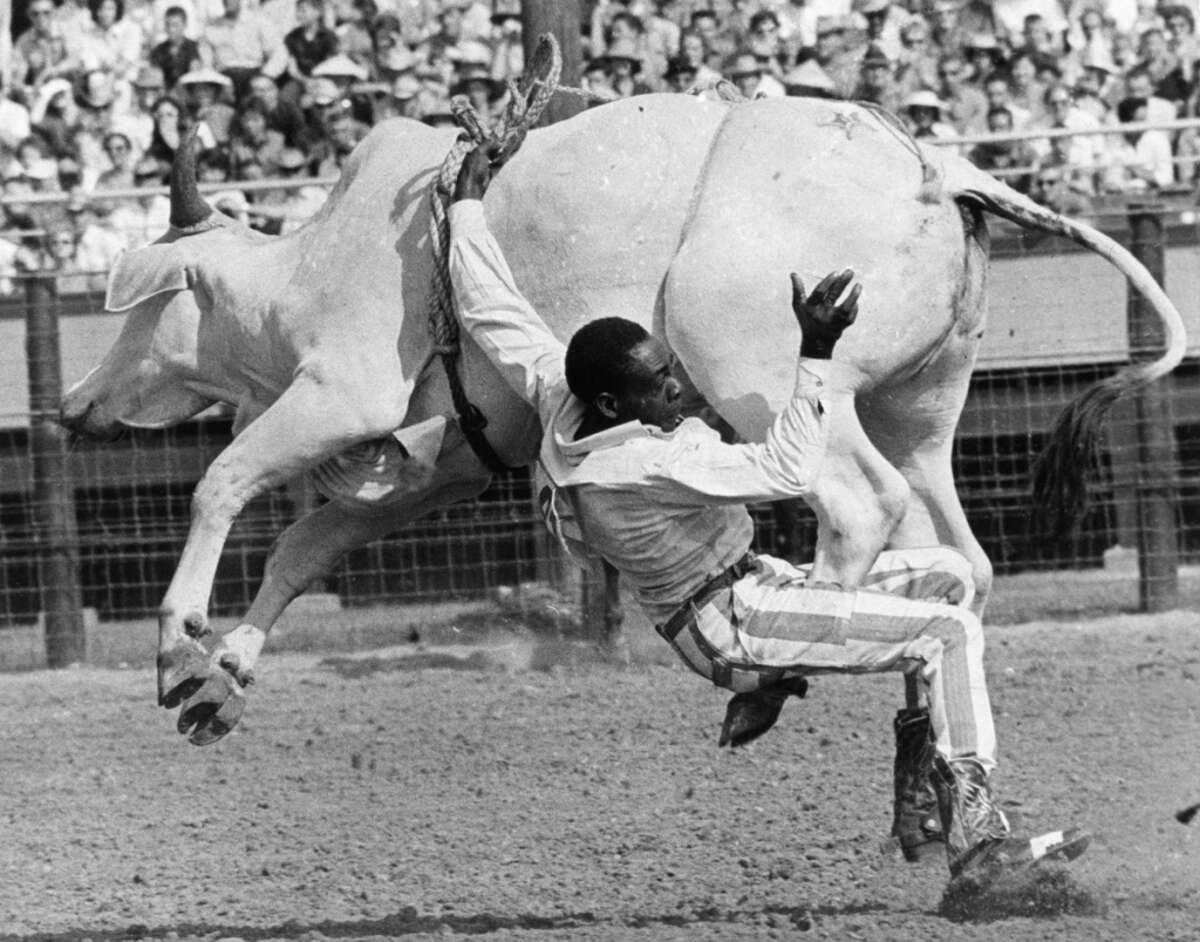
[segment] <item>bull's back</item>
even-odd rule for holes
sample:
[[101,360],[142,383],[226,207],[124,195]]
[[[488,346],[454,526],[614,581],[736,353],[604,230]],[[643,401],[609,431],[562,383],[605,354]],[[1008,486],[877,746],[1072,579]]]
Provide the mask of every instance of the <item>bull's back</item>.
[[701,171],[718,127],[729,111],[724,104],[681,95],[649,95],[601,106],[562,123],[531,133],[514,159],[497,178],[485,201],[489,222],[523,291],[546,321],[564,340],[581,324],[602,316],[621,315],[662,331],[654,321],[663,279],[678,247]]
[[829,270],[853,268],[864,287],[858,321],[839,345],[838,356],[864,371],[867,388],[909,377],[948,343],[965,336],[960,319],[979,319],[981,311],[961,311],[967,251],[961,216],[951,199],[918,199],[923,183],[922,165],[911,143],[874,114],[851,104],[810,99],[762,100],[734,108],[714,144],[691,220],[666,282],[667,336],[704,395],[743,434],[756,438],[790,392],[799,333],[790,310],[790,271],[798,271],[810,289]]

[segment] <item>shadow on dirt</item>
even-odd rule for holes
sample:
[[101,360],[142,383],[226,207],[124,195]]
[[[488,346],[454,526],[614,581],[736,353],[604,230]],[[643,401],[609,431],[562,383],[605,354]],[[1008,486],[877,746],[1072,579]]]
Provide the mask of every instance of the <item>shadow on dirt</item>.
[[766,907],[756,911],[703,907],[666,914],[633,915],[622,917],[600,917],[590,911],[556,916],[482,914],[421,916],[414,907],[406,907],[394,914],[371,920],[303,923],[296,919],[271,927],[257,927],[205,924],[184,924],[152,928],[135,924],[122,929],[97,930],[84,928],[55,933],[16,935],[0,933],[0,942],[125,942],[167,939],[176,940],[234,938],[245,940],[319,938],[335,939],[368,937],[401,938],[409,935],[451,932],[468,935],[517,930],[566,930],[608,925],[616,928],[645,929],[660,926],[679,927],[704,924],[744,924],[766,919],[774,925],[787,924],[804,932],[819,924],[823,917],[852,916],[887,911],[883,904],[835,906]]
[[951,921],[983,923],[1016,917],[1051,918],[1062,916],[1100,916],[1106,909],[1093,893],[1079,885],[1064,866],[1043,865],[1013,876],[998,880],[983,890],[970,882],[952,882],[943,894],[938,913]]

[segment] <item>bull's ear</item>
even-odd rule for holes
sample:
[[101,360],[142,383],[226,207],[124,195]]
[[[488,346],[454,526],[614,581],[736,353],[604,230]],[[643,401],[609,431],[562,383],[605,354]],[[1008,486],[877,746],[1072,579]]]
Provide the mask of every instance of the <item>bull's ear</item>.
[[180,249],[172,243],[157,243],[128,251],[119,256],[112,268],[108,281],[105,309],[110,312],[123,312],[160,293],[183,290],[189,286],[186,261]]

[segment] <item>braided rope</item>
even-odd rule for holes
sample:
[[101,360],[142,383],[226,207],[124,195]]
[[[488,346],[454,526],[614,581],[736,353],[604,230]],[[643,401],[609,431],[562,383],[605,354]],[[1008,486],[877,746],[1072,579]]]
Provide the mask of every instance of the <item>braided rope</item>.
[[561,54],[554,36],[547,34],[540,38],[532,60],[519,87],[510,80],[508,105],[496,128],[487,128],[464,95],[455,96],[451,103],[452,113],[461,130],[441,166],[431,188],[430,242],[434,258],[434,272],[429,301],[429,327],[434,340],[434,353],[442,358],[459,423],[479,457],[495,472],[509,470],[481,434],[487,420],[468,399],[458,374],[459,328],[453,309],[453,294],[449,271],[449,230],[448,211],[458,174],[466,155],[480,145],[493,154],[492,165],[498,167],[513,156],[522,144],[530,127],[537,122],[554,93],[561,73]]

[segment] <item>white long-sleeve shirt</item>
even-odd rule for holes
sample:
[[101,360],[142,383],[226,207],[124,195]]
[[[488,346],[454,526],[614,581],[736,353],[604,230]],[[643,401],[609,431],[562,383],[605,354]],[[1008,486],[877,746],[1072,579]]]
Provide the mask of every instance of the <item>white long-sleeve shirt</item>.
[[823,379],[839,382],[842,368],[830,361],[805,359],[799,364],[794,394],[760,444],[726,444],[701,420],[689,417],[670,433],[633,421],[576,439],[585,406],[569,392],[564,375],[565,349],[519,292],[502,253],[487,228],[481,201],[463,200],[450,206],[450,271],[462,325],[493,362],[509,385],[537,410],[544,432],[539,459],[538,488],[548,524],[564,542],[583,543],[592,554],[605,558],[625,576],[652,622],[662,623],[709,579],[739,559],[750,547],[754,527],[744,504],[808,495],[826,454],[827,418],[819,397]]

